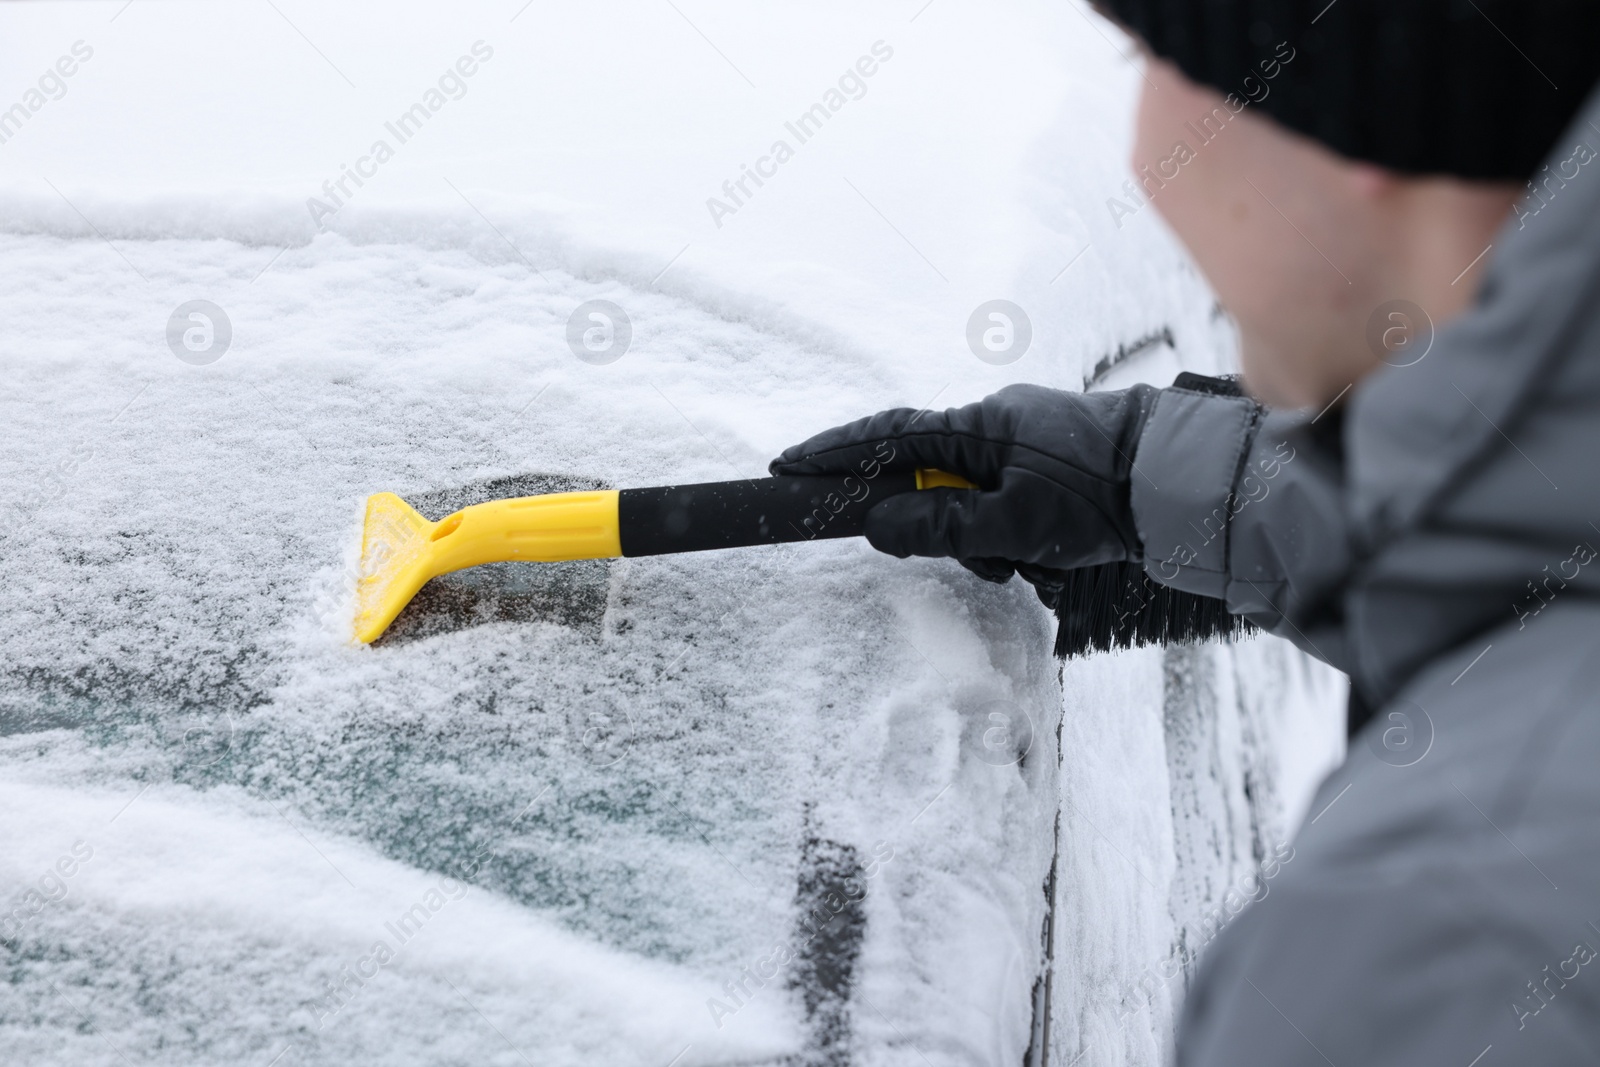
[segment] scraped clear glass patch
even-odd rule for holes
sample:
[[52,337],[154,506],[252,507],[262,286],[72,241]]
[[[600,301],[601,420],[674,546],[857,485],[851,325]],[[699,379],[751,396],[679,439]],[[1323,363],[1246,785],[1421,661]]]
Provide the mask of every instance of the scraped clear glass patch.
[[[581,560],[555,563],[509,562],[487,564],[442,575],[429,581],[398,616],[380,641],[387,646],[496,622],[553,622],[598,637],[605,611],[611,560]],[[450,488],[406,495],[407,502],[434,523],[466,507],[496,499],[606,488],[599,481],[558,475],[530,474],[477,482]]]

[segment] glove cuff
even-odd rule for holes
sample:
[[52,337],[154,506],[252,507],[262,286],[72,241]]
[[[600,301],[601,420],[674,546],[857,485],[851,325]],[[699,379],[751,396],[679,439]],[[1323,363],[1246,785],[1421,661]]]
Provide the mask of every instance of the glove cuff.
[[1227,588],[1229,524],[1238,506],[1235,488],[1247,450],[1256,433],[1263,408],[1250,399],[1175,387],[1161,391],[1139,438],[1130,490],[1131,508],[1143,550],[1145,571],[1155,580],[1172,588],[1221,599]]

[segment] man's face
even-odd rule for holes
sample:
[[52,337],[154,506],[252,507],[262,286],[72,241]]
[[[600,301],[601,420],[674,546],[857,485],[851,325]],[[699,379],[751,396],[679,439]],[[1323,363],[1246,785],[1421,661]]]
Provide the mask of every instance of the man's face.
[[[1235,115],[1219,93],[1189,81],[1174,65],[1151,57],[1138,114],[1132,165],[1141,185],[1149,173],[1165,184],[1148,181],[1155,206],[1186,246],[1239,328],[1244,376],[1253,393],[1271,405],[1320,408],[1380,363],[1386,352],[1368,342],[1368,329],[1375,310],[1392,299],[1410,300],[1425,308],[1435,325],[1468,306],[1478,275],[1453,285],[1451,278],[1483,248],[1516,197],[1515,184],[1481,185],[1447,179],[1402,177],[1344,159],[1245,107]],[[1157,166],[1177,156],[1188,162]]]

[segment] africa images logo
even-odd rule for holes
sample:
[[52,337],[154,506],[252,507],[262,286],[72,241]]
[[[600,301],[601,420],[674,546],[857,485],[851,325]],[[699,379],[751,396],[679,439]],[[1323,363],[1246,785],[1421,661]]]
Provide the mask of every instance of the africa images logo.
[[1000,366],[1011,364],[1022,358],[1030,346],[1033,334],[1031,321],[1025,311],[1014,302],[1002,299],[994,299],[979,305],[969,317],[966,328],[966,338],[969,348],[978,359],[991,365]]
[[782,137],[773,140],[767,153],[755,159],[754,170],[747,164],[741,164],[741,174],[722,183],[722,197],[707,197],[706,205],[712,221],[718,229],[722,228],[724,217],[736,214],[768,180],[777,176],[780,167],[795,156],[797,147],[806,143],[818,134],[833,115],[841,111],[849,100],[861,100],[868,92],[867,80],[894,56],[894,49],[881,39],[872,44],[869,55],[864,54],[840,75],[835,86],[828,88],[819,100],[793,120],[784,123],[784,129],[794,143]]
[[320,229],[327,218],[337,213],[369,179],[376,177],[379,167],[395,157],[397,145],[403,145],[418,134],[431,117],[442,110],[450,100],[459,100],[468,93],[467,80],[494,56],[494,49],[481,39],[471,44],[470,55],[462,55],[437,78],[436,85],[425,90],[420,99],[398,115],[397,119],[384,123],[384,130],[394,139],[394,146],[385,138],[376,139],[369,147],[368,153],[357,158],[353,167],[342,163],[340,175],[323,183],[322,191],[326,199],[308,198],[307,207],[313,221]]
[[220,306],[209,300],[197,299],[180,304],[172,313],[166,326],[166,338],[170,349],[179,360],[194,366],[210,365],[221,359],[231,345],[232,333],[231,320]]

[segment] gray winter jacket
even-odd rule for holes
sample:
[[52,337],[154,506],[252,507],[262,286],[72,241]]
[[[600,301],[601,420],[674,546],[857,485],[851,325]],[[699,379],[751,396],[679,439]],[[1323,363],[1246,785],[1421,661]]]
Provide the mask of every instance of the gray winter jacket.
[[1133,502],[1150,574],[1170,585],[1212,595],[1351,675],[1357,705],[1374,709],[1341,765],[1320,788],[1288,861],[1263,897],[1221,934],[1202,961],[1179,1025],[1178,1062],[1186,1067],[1567,1064],[1600,1063],[1600,157],[1600,92],[1553,151],[1539,190],[1494,239],[1477,305],[1438,333],[1419,362],[1382,368],[1350,392],[1343,415],[1261,417],[1250,402],[1170,389],[1162,394],[1138,446]]

